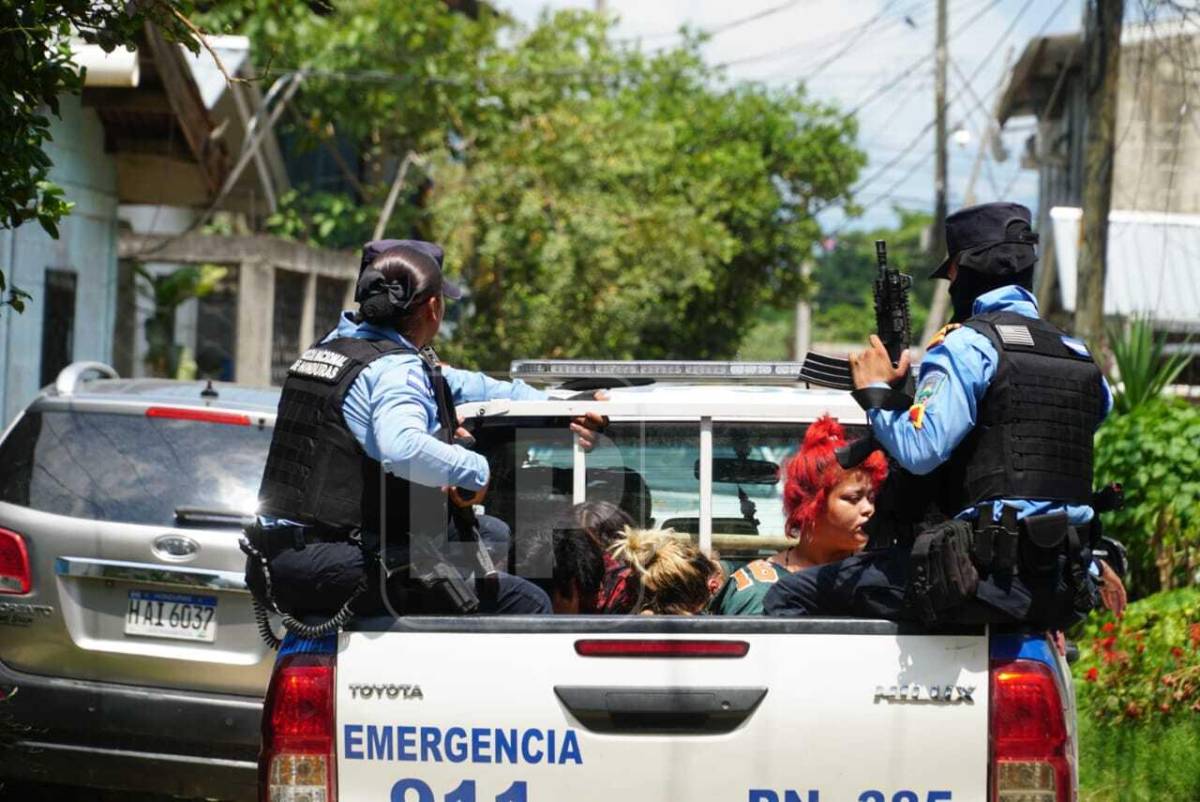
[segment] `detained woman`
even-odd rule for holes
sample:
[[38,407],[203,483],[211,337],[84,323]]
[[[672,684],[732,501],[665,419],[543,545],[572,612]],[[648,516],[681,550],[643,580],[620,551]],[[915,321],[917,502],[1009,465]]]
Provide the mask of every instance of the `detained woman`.
[[765,559],[755,560],[733,573],[712,602],[712,611],[727,615],[763,614],[765,595],[781,578],[797,571],[837,561],[861,551],[869,540],[864,528],[874,513],[875,494],[887,475],[887,463],[882,451],[873,452],[868,459],[852,470],[842,470],[835,457],[834,450],[846,444],[844,428],[827,414],[808,427],[799,453],[785,466],[786,480],[783,497],[787,536],[795,539],[795,544]]

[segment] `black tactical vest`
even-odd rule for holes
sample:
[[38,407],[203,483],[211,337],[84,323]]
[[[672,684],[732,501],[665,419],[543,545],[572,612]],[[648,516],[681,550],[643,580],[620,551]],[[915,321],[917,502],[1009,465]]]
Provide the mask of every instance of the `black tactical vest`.
[[[392,353],[416,353],[412,348],[387,340],[341,338],[311,347],[294,362],[283,385],[274,432],[259,493],[259,507],[261,514],[291,520],[316,528],[323,536],[347,534],[359,528],[378,533],[380,524],[381,463],[370,458],[343,421],[343,404],[347,391],[364,368],[376,359]],[[412,510],[445,511],[446,498],[440,489],[412,483],[388,473],[382,483],[386,493],[388,533],[410,533],[414,519]],[[439,420],[444,430],[452,434],[455,415],[449,389],[440,373],[422,356],[437,401]],[[444,512],[432,525],[445,530]]]
[[948,516],[981,502],[1003,498],[1058,501],[1073,504],[1089,504],[1092,493],[1093,465],[1093,435],[1104,414],[1101,373],[1091,356],[1078,352],[1064,342],[1064,333],[1046,321],[1010,312],[992,312],[970,318],[963,324],[986,336],[995,348],[999,359],[996,372],[978,408],[976,425],[939,471],[941,506]]

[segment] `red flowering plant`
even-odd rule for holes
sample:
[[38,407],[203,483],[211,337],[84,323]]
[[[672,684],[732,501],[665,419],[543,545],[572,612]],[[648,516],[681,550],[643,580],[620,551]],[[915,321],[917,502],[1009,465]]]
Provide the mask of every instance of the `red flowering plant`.
[[1080,650],[1080,659],[1073,667],[1080,709],[1099,720],[1114,723],[1127,723],[1185,716],[1200,716],[1200,589],[1189,588],[1155,595],[1130,605],[1122,619],[1116,619],[1109,613],[1095,616],[1074,634]]

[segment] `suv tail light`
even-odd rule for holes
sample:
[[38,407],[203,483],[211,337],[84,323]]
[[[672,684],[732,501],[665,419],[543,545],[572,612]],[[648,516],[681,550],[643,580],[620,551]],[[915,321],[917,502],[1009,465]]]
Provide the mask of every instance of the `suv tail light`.
[[334,730],[334,656],[326,654],[293,654],[281,657],[273,675],[264,705],[262,743],[259,767],[261,802],[336,802]]
[[21,595],[29,593],[32,585],[30,566],[25,542],[22,535],[0,527],[0,594],[17,594]]
[[1073,748],[1067,732],[1061,698],[1054,672],[1044,663],[1032,660],[1016,659],[993,662],[991,674],[991,716],[990,729],[992,756],[991,774],[992,802],[1071,802],[1074,798]]

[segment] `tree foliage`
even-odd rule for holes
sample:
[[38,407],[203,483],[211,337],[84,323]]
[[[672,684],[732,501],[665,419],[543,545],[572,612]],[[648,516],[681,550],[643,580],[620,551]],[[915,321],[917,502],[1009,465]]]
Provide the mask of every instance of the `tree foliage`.
[[932,295],[933,282],[925,280],[930,268],[928,253],[922,246],[923,232],[933,222],[929,213],[895,208],[900,223],[894,228],[882,228],[869,231],[851,231],[833,239],[817,261],[815,276],[817,286],[813,301],[813,340],[830,342],[864,342],[869,334],[875,331],[873,283],[878,273],[874,243],[878,239],[886,240],[890,264],[913,276],[911,326],[914,337],[919,337],[924,325]]
[[[3,67],[0,71],[0,187],[0,228],[12,228],[35,219],[51,237],[58,238],[58,223],[73,206],[64,198],[62,189],[49,180],[51,163],[44,146],[51,138],[51,116],[59,116],[59,97],[66,93],[78,93],[83,87],[83,76],[72,60],[71,41],[73,34],[110,52],[120,46],[133,46],[147,21],[159,26],[169,40],[182,42],[195,51],[200,47],[186,18],[192,4],[186,0],[150,0],[134,4],[85,0],[22,0],[0,3],[0,51],[3,55]],[[27,294],[5,285],[4,265],[0,263],[0,308],[8,304],[20,312]]]
[[[260,54],[269,54],[273,66],[308,68],[293,129],[311,147],[326,147],[331,139],[355,144],[362,187],[361,205],[378,210],[399,160],[411,152],[423,158],[386,230],[389,236],[425,236],[447,246],[447,267],[469,287],[471,310],[443,351],[453,360],[485,368],[505,368],[509,359],[524,356],[725,357],[733,355],[748,324],[764,305],[791,305],[804,289],[799,270],[821,235],[814,213],[845,201],[865,157],[854,145],[854,120],[793,90],[732,83],[701,59],[698,39],[651,55],[613,40],[608,21],[584,11],[546,15],[528,32],[482,8],[478,19],[447,11],[441,4],[348,0],[327,16],[306,16],[272,30],[247,18],[230,22],[254,32]],[[321,244],[346,246],[350,227],[325,224],[331,238],[322,238],[316,210],[296,203],[279,218]]]

